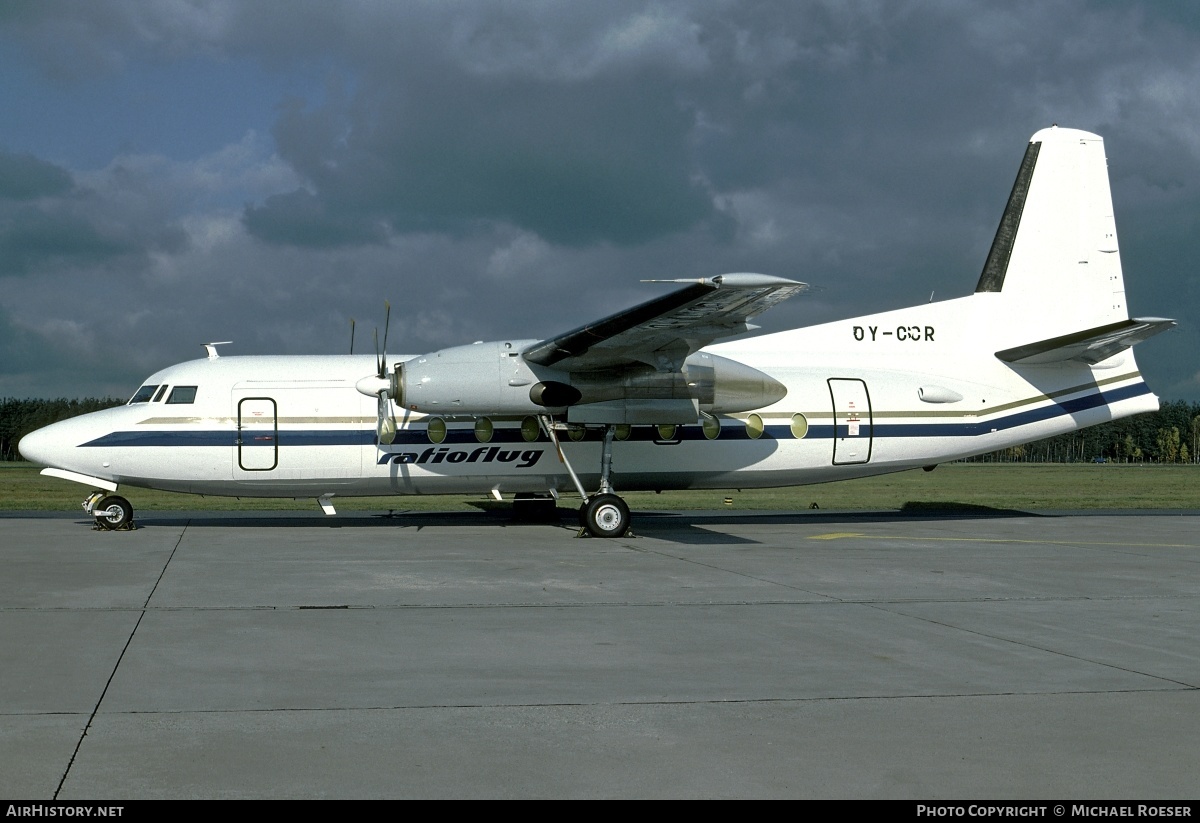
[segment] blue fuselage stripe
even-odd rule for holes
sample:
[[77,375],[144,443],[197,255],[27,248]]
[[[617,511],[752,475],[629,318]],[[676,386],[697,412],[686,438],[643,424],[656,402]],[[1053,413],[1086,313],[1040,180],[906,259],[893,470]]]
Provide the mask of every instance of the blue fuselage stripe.
[[[873,422],[868,418],[859,422],[859,437],[896,438],[968,437],[1011,429],[1085,411],[1151,393],[1147,385],[1141,382],[1106,392],[1097,391],[1087,395],[995,418],[968,422],[914,423]],[[199,430],[116,431],[80,445],[84,447],[232,447],[238,444],[238,431],[230,430]],[[303,430],[285,428],[272,433],[255,432],[253,441],[245,441],[243,447],[276,445],[281,448],[307,446],[366,446],[376,444],[375,429]],[[679,426],[671,440],[663,440],[655,427],[633,427],[628,439],[634,441],[676,442],[706,439],[701,426]],[[847,425],[815,424],[809,427],[805,438],[822,439],[850,436]],[[392,447],[430,444],[425,428],[408,428],[398,431]],[[447,430],[443,445],[478,443],[472,429]],[[520,430],[497,428],[488,443],[526,443]],[[767,425],[760,436],[765,439],[793,439],[789,425]],[[749,437],[744,426],[724,425],[719,435],[719,440],[744,440]],[[596,431],[588,430],[585,439],[594,440],[600,437]]]

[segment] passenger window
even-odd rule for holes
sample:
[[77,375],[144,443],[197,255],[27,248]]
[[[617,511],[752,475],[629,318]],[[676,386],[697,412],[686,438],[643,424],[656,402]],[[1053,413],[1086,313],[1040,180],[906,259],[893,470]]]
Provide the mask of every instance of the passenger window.
[[130,400],[129,404],[149,402],[159,387],[157,384],[153,385],[148,384],[141,387]]
[[197,386],[175,386],[167,400],[167,404],[190,404],[194,403],[197,391]]
[[159,389],[153,398],[153,402],[159,402],[162,398],[168,387],[168,385],[164,384]]

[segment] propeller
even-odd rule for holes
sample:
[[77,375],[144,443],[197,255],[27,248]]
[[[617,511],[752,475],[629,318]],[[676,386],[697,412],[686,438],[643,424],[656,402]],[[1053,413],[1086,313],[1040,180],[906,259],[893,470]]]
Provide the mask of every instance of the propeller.
[[354,347],[355,334],[356,322],[354,318],[350,318],[351,333],[350,340],[350,354],[353,355]]
[[[376,418],[376,433],[380,445],[390,445],[396,438],[396,416],[391,409],[391,397],[396,395],[396,380],[388,374],[388,331],[391,325],[391,303],[384,300],[383,347],[379,347],[379,329],[374,330],[374,344],[376,344],[376,376],[362,378],[356,387],[363,394],[368,396],[375,395],[378,399],[378,406]],[[352,331],[350,346],[354,347]]]

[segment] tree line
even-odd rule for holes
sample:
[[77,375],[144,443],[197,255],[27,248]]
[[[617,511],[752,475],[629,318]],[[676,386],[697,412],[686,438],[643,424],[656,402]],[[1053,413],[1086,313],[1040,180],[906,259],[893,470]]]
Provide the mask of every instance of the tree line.
[[1078,431],[1017,446],[968,459],[972,462],[1048,462],[1059,463],[1082,462],[1147,463],[1171,464],[1200,462],[1200,404],[1183,401],[1163,401],[1158,412],[1146,413],[1089,427]]
[[[1165,401],[1158,412],[1147,413],[1006,449],[969,459],[978,462],[1116,462],[1189,463],[1200,462],[1200,404],[1181,401]],[[125,400],[110,397],[75,399],[0,399],[0,461],[21,460],[16,445],[24,434],[55,422],[86,413],[123,404]]]

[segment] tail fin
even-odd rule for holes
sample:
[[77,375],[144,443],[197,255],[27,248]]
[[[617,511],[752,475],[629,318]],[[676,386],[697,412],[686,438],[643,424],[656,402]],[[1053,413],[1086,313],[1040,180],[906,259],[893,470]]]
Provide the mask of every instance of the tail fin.
[[[1103,139],[1095,134],[1056,126],[1036,132],[1030,141],[976,289],[976,294],[995,294],[1010,317],[1018,316],[1025,333],[1018,347],[999,353],[1010,361],[1047,362],[1051,359],[1088,359],[1110,355],[1175,324],[1168,320],[1129,321]],[[1078,350],[1082,342],[1090,343],[1082,357]],[[1059,351],[1060,357],[1050,357],[1051,349]]]

